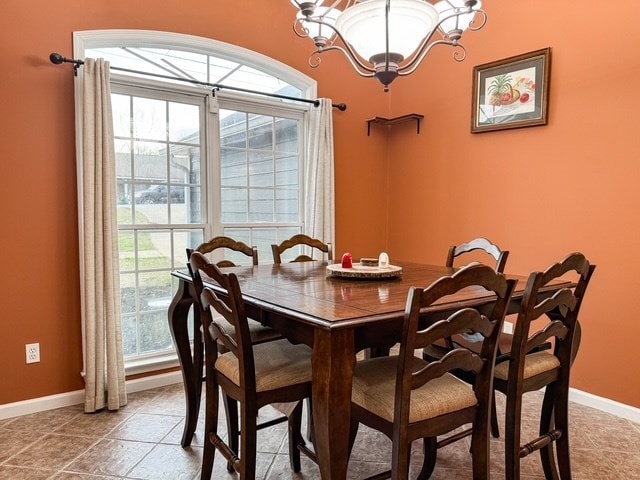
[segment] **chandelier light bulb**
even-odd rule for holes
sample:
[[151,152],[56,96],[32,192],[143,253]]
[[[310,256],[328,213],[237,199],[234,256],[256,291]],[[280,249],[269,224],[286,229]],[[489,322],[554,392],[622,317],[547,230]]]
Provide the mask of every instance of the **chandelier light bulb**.
[[482,8],[482,3],[478,0],[473,6],[467,0],[442,0],[434,5],[439,14],[441,22],[439,27],[443,34],[453,39],[459,39],[464,31],[468,29],[475,18],[476,11]]
[[297,15],[298,19],[307,33],[308,37],[313,39],[316,46],[320,49],[324,47],[331,38],[335,36],[334,26],[338,17],[342,13],[339,9],[324,7],[316,7],[313,15],[305,16],[301,11]]

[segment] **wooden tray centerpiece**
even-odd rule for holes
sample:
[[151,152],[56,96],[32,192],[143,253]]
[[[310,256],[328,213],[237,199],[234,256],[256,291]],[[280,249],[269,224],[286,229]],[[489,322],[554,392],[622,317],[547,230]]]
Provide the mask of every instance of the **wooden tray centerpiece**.
[[391,265],[384,267],[365,265],[361,263],[353,263],[352,268],[343,268],[341,264],[333,264],[327,266],[327,272],[329,276],[336,277],[356,279],[381,279],[396,278],[402,275],[402,267]]

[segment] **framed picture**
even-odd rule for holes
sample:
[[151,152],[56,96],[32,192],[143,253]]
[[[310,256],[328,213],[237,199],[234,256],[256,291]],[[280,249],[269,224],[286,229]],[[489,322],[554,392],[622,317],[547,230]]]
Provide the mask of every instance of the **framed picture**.
[[471,132],[474,133],[534,126],[547,124],[551,51],[550,47],[473,67],[473,92],[471,122]]

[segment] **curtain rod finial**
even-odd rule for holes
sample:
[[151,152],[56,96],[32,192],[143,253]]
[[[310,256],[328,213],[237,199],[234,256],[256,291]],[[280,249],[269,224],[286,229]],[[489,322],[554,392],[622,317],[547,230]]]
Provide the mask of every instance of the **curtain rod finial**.
[[65,60],[63,56],[57,53],[51,53],[49,57],[50,61],[54,64],[62,64]]

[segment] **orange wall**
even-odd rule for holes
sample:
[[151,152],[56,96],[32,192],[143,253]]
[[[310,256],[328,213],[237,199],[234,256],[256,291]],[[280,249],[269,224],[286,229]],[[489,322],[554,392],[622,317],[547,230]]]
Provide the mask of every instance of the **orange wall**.
[[[640,336],[630,308],[616,302],[616,315],[607,312],[618,298],[632,298],[635,285],[627,266],[638,264],[633,248],[640,224],[633,214],[639,197],[630,184],[637,175],[638,141],[630,123],[618,120],[640,102],[630,94],[639,62],[631,47],[640,43],[629,12],[621,29],[602,35],[598,28],[613,24],[613,12],[601,11],[597,21],[561,2],[512,0],[508,11],[487,5],[491,20],[483,31],[469,36],[467,62],[455,64],[444,50],[434,52],[414,76],[397,80],[387,95],[375,80],[360,79],[337,53],[326,55],[320,68],[313,70],[306,65],[311,43],[296,39],[290,28],[295,11],[288,1],[258,0],[161,2],[110,0],[67,0],[63,2],[4,0],[0,27],[0,50],[3,60],[0,127],[0,220],[3,227],[0,330],[0,404],[80,389],[81,363],[72,67],[51,65],[47,57],[53,50],[72,57],[72,31],[118,28],[176,31],[233,43],[273,57],[318,79],[319,94],[348,104],[348,111],[335,114],[337,225],[336,255],[350,249],[355,257],[370,256],[386,248],[392,258],[442,262],[448,245],[478,235],[486,235],[512,251],[508,270],[519,273],[542,267],[571,250],[582,250],[599,266],[584,310],[585,338],[574,376],[574,387],[640,407],[638,378],[627,373],[607,375],[618,365],[633,365],[631,354],[615,353],[632,347],[631,338]],[[471,136],[469,132],[471,66],[547,46],[554,48],[549,126]],[[425,114],[422,135],[416,135],[414,124],[374,128],[368,138],[365,121],[375,116],[399,115],[412,112]],[[24,365],[24,344],[41,342],[41,364]],[[635,330],[621,337],[609,333],[623,328]],[[572,178],[562,182],[552,179],[561,173]],[[627,283],[614,289],[614,280],[623,278]]]
[[[466,34],[468,53],[465,63],[454,63],[446,50],[435,51],[415,76],[402,79],[392,86],[392,115],[417,112],[425,115],[423,134],[416,135],[412,125],[397,126],[389,133],[390,255],[428,262],[444,262],[448,245],[485,235],[510,251],[507,272],[522,273],[544,268],[573,250],[583,251],[597,267],[582,310],[583,340],[573,373],[573,387],[640,408],[640,376],[633,373],[637,362],[640,327],[634,302],[640,286],[640,277],[634,273],[640,264],[640,188],[640,137],[635,113],[640,107],[640,98],[635,92],[640,76],[640,32],[634,23],[640,14],[640,2],[625,2],[624,16],[609,9],[576,8],[575,2],[511,0],[507,9],[499,6],[506,2],[484,2],[490,17],[487,26],[481,32]],[[470,134],[472,66],[547,47],[552,47],[549,125],[480,134]]]

